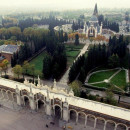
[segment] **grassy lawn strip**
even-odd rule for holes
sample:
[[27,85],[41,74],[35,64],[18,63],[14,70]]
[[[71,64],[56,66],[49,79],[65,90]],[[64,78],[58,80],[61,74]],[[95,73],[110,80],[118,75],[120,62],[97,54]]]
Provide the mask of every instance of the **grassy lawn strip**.
[[80,51],[84,46],[85,45],[81,44],[77,46],[73,44],[66,44],[65,46],[66,50],[67,60],[67,65],[70,66],[71,66],[73,62],[76,58],[80,52]]
[[65,46],[68,50],[68,48],[72,49],[70,48],[75,49],[82,49],[84,45],[84,44],[77,45],[77,46],[73,44],[66,44]]
[[30,62],[31,66],[33,63],[35,66],[35,70],[39,70],[38,71],[42,72],[43,66],[43,60],[44,58],[47,54],[45,51],[43,52],[31,61]]
[[79,51],[67,51],[66,53],[67,57],[77,57],[79,53]]
[[126,86],[126,81],[125,70],[121,70],[116,76],[111,79],[111,83],[114,84],[119,87],[123,89],[124,89],[125,84]]
[[104,81],[106,79],[110,78],[117,70],[118,69],[109,71],[102,72],[98,72],[92,75],[89,80],[88,83],[99,82],[100,81]]

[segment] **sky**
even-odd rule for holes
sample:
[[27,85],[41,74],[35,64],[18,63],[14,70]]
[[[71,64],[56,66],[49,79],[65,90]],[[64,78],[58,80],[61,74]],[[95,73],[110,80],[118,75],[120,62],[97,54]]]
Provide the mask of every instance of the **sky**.
[[34,8],[44,8],[61,9],[78,9],[89,8],[93,8],[95,4],[96,3],[97,3],[99,8],[130,8],[130,0],[0,0],[0,7],[17,7]]

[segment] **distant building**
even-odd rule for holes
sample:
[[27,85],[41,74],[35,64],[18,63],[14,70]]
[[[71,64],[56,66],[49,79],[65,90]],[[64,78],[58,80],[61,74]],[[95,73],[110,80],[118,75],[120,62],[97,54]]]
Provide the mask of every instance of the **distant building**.
[[102,23],[100,27],[99,25],[98,20],[98,14],[97,3],[95,6],[94,12],[89,22],[86,24],[86,21],[84,25],[83,33],[86,34],[87,37],[97,37],[97,35],[101,35],[102,33]]
[[10,62],[11,62],[11,58],[15,52],[16,53],[18,51],[19,47],[18,45],[4,45],[0,46],[0,58],[1,56],[0,60],[1,59],[5,58],[6,59]]

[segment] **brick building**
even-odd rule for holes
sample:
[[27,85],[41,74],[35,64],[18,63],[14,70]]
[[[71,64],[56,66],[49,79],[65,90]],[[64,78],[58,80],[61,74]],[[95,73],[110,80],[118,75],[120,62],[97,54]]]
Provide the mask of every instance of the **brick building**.
[[5,58],[6,59],[10,62],[11,62],[11,57],[12,57],[14,53],[18,51],[19,47],[18,45],[4,45],[0,46],[0,55],[1,59]]

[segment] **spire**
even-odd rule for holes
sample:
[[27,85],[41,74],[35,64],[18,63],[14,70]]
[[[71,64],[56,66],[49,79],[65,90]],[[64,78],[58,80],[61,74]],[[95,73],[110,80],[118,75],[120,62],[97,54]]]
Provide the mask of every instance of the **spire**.
[[98,18],[98,13],[97,4],[96,2],[93,15],[97,16]]

